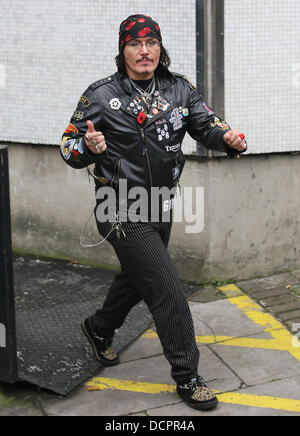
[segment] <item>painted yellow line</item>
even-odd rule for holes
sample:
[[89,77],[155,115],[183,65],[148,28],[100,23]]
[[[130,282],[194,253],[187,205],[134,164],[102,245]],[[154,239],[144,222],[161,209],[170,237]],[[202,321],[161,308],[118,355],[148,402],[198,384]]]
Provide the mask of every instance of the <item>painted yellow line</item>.
[[[219,394],[218,391],[214,391],[217,395],[220,403],[231,404],[252,407],[281,410],[291,412],[296,412],[300,413],[300,401],[291,399],[240,393],[227,393]],[[172,393],[176,392],[176,386],[172,385],[143,382],[138,382],[130,380],[120,380],[100,377],[96,377],[85,383],[89,390],[103,390],[108,389],[134,392],[148,394],[155,394]]]
[[222,403],[232,404],[258,408],[273,409],[285,411],[290,412],[295,412],[300,413],[300,401],[291,399],[266,396],[246,394],[236,393],[226,393],[218,395],[218,398],[221,404]]
[[142,337],[150,339],[154,339],[158,338],[158,336],[156,332],[151,329],[147,330],[142,336]]
[[[231,285],[222,286],[217,289],[221,290],[226,296],[233,295],[239,295],[228,298],[228,301],[240,310],[251,320],[256,324],[264,328],[264,332],[271,334],[272,339],[245,338],[225,336],[196,336],[196,342],[200,344],[213,344],[217,343],[218,345],[273,350],[287,351],[300,362],[300,347],[295,347],[292,342],[293,336],[285,327],[270,314],[265,312],[262,307],[261,307],[245,294],[235,285],[231,284]],[[142,337],[152,339],[157,337],[157,333],[152,330],[147,330]]]
[[[293,336],[285,327],[270,314],[263,311],[263,309],[246,295],[242,295],[237,297],[229,298],[228,301],[237,307],[251,320],[256,324],[262,326],[265,332],[268,332],[274,339],[265,341],[256,339],[251,340],[246,338],[238,338],[233,340],[235,346],[247,346],[252,347],[255,345],[255,341],[257,341],[257,348],[263,348],[267,349],[287,351],[300,362],[300,348],[295,347],[292,342]],[[229,340],[225,345],[231,345]],[[218,288],[223,292],[222,287]],[[253,340],[253,345],[250,344]]]
[[281,323],[276,320],[271,314],[264,312],[262,308],[247,296],[243,295],[244,296],[229,298],[228,301],[239,309],[251,320],[256,324],[263,327],[265,332],[268,332],[275,329],[282,329],[285,327]]
[[[226,336],[196,336],[196,342],[200,344],[213,344],[217,342],[222,342],[230,340],[235,339],[234,337]],[[141,336],[148,339],[158,339],[158,336],[156,332],[150,329],[149,329]]]
[[[263,339],[239,337],[238,338],[229,336],[195,336],[197,344],[217,344],[221,346],[228,346],[260,349],[273,350],[287,351],[291,353],[296,359],[300,361],[300,348],[292,347],[292,336],[289,332],[284,329],[280,330],[272,331],[268,332],[273,336],[273,339]],[[143,335],[144,338],[151,339],[158,339],[157,333],[152,330],[147,330]]]
[[217,288],[224,293],[226,297],[235,297],[245,295],[240,288],[233,284],[228,284],[230,285],[221,286]]
[[278,330],[270,332],[270,333],[274,339],[273,340],[275,344],[276,344],[278,348],[281,347],[281,349],[287,351],[296,359],[300,362],[300,348],[293,345],[293,338],[292,334],[285,329],[281,330]]
[[157,394],[176,391],[176,386],[169,385],[165,384],[160,384],[144,382],[137,382],[129,380],[121,380],[106,378],[99,377],[95,377],[88,381],[86,384],[90,390],[95,390],[114,389],[118,390],[135,392],[151,394]]
[[[292,342],[293,336],[287,329],[270,314],[265,312],[261,307],[234,285],[227,285],[219,288],[228,298],[229,302],[240,310],[251,320],[257,325],[261,326],[271,337],[271,339],[261,339],[245,337],[215,336],[196,336],[197,343],[202,344],[217,344],[221,346],[228,346],[274,350],[287,351],[300,362],[300,348],[295,347]],[[300,401],[291,399],[259,395],[246,394],[238,392],[218,394],[219,403],[234,404],[244,406],[279,410],[300,413]],[[168,392],[176,392],[176,387],[171,385],[142,382],[138,382],[127,380],[119,380],[97,377],[86,383],[89,390],[96,390],[113,389],[150,394],[160,394]],[[152,330],[148,330],[143,334],[143,338],[154,339],[158,338],[157,333]]]

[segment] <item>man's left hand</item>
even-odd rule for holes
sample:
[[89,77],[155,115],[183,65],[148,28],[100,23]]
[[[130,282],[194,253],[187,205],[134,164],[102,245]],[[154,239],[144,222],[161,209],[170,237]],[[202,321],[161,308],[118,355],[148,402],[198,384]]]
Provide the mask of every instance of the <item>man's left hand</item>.
[[246,144],[245,139],[241,139],[246,137],[237,130],[230,130],[224,135],[223,140],[232,148],[238,151],[242,152],[246,150],[247,148]]

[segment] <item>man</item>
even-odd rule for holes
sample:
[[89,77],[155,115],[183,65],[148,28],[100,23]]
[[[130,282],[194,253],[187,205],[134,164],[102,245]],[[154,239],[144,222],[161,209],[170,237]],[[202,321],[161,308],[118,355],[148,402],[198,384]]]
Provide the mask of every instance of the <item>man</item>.
[[[186,131],[196,140],[200,140],[207,148],[224,152],[233,157],[246,150],[244,136],[236,130],[232,130],[209,109],[196,90],[184,76],[169,72],[170,59],[163,45],[159,25],[146,15],[134,15],[127,18],[120,26],[119,41],[119,53],[116,59],[118,72],[91,85],[82,96],[70,123],[63,136],[61,152],[63,158],[72,168],[83,168],[95,163],[94,173],[97,203],[95,213],[99,233],[113,245],[121,265],[121,273],[115,277],[102,308],[82,323],[83,330],[93,346],[97,359],[107,366],[119,363],[119,359],[111,346],[115,330],[121,326],[130,310],[143,299],[152,314],[164,353],[171,366],[171,374],[177,384],[177,392],[186,403],[197,409],[209,409],[216,406],[218,401],[213,392],[208,389],[198,371],[199,352],[196,344],[192,318],[176,269],[167,249],[172,224],[171,213],[166,220],[166,206],[174,203],[160,201],[157,208],[153,207],[153,188],[168,188],[172,199],[184,165],[184,159],[181,146]],[[129,192],[137,187],[148,194],[146,202],[134,209],[134,199]],[[109,188],[114,190],[116,203],[112,213],[105,215],[107,206],[105,194]]]

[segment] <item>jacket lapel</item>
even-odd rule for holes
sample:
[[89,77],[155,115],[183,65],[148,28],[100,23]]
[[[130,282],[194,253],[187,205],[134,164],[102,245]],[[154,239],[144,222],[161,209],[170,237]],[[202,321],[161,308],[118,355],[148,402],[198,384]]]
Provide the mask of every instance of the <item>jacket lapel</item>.
[[120,78],[120,84],[125,92],[120,98],[122,104],[121,109],[128,114],[134,117],[140,125],[142,124],[144,128],[165,115],[172,110],[175,106],[171,100],[164,97],[163,91],[174,83],[176,79],[170,72],[168,77],[163,79],[157,78],[157,89],[154,93],[152,103],[150,107],[147,106],[140,94],[133,89],[127,76]]

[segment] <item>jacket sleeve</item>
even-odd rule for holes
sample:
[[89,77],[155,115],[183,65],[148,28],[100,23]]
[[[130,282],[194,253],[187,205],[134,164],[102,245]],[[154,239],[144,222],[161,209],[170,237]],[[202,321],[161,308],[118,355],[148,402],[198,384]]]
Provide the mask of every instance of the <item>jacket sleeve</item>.
[[76,109],[68,125],[63,134],[60,149],[60,154],[65,162],[72,167],[77,169],[84,168],[94,163],[99,156],[94,154],[86,147],[84,139],[87,129],[87,120],[91,120],[94,124],[96,130],[100,130],[101,118],[102,117],[100,103],[95,92],[88,88],[80,98]]
[[207,149],[226,153],[229,157],[234,158],[235,156],[240,154],[240,152],[234,149],[224,142],[223,138],[224,134],[230,130],[229,125],[224,121],[215,115],[214,111],[207,106],[202,97],[193,86],[194,85],[189,84],[190,88],[189,109],[189,116],[187,130],[191,137],[197,141],[201,141]]

